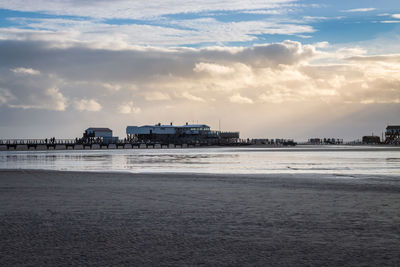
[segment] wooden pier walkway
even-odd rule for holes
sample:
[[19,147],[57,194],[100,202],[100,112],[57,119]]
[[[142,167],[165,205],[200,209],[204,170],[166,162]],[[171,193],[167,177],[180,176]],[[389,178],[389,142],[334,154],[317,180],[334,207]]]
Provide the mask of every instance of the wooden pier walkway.
[[[132,142],[120,140],[120,141],[112,143],[108,143],[100,141],[83,142],[78,139],[0,139],[0,150],[68,150],[97,149],[131,149],[138,148],[136,149],[145,148],[182,148],[197,147],[217,145],[204,142],[180,143],[171,143],[149,142]],[[238,143],[230,144],[231,145],[242,145]]]

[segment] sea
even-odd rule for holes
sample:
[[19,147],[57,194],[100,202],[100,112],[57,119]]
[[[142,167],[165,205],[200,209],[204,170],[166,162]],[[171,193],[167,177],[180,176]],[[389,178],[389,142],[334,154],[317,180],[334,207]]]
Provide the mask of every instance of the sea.
[[296,174],[300,173],[327,174],[337,177],[350,177],[359,175],[400,176],[400,147],[360,146],[299,146],[290,148],[274,147],[216,147],[194,148],[146,149],[82,150],[17,151],[0,151],[0,169],[33,169],[75,171],[117,172],[148,173],[187,173],[240,174]]

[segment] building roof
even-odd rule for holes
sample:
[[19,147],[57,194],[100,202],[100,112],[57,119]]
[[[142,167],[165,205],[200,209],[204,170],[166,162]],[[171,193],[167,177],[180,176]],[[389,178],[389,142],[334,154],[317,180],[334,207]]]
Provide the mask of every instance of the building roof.
[[91,131],[104,132],[112,132],[112,130],[108,128],[101,128],[91,127],[85,130],[87,131]]
[[127,126],[130,127],[150,127],[154,128],[154,127],[171,128],[210,128],[210,127],[204,124],[189,124],[180,126],[170,125],[163,125],[155,124],[157,125],[152,125],[134,126]]
[[209,126],[202,124],[187,124],[189,125],[184,125],[181,127],[190,128],[210,128]]
[[387,128],[387,130],[392,129],[400,129],[400,125],[394,126],[396,125],[391,125],[387,126],[386,130]]

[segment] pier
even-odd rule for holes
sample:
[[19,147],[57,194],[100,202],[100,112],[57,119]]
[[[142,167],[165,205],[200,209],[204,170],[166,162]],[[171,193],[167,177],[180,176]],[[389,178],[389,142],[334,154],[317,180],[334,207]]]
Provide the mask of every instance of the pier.
[[248,143],[243,140],[242,141],[228,144],[219,144],[207,142],[202,142],[198,141],[181,143],[179,142],[170,143],[149,141],[150,142],[137,142],[125,140],[120,140],[116,142],[106,142],[102,140],[89,140],[83,141],[80,139],[0,139],[0,150],[76,150],[99,149],[146,149],[153,148],[151,149],[176,148],[191,148],[217,145],[226,146],[238,146],[247,145]]

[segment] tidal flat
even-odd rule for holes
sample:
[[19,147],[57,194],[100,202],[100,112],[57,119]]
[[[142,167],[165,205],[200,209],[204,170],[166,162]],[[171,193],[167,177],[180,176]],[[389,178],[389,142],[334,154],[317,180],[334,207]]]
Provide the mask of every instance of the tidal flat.
[[395,176],[370,176],[344,177],[319,174],[265,174],[253,175],[235,174],[147,173],[68,172],[43,170],[0,170],[0,202],[1,266],[108,265],[222,265],[351,266],[400,266],[400,179]]

